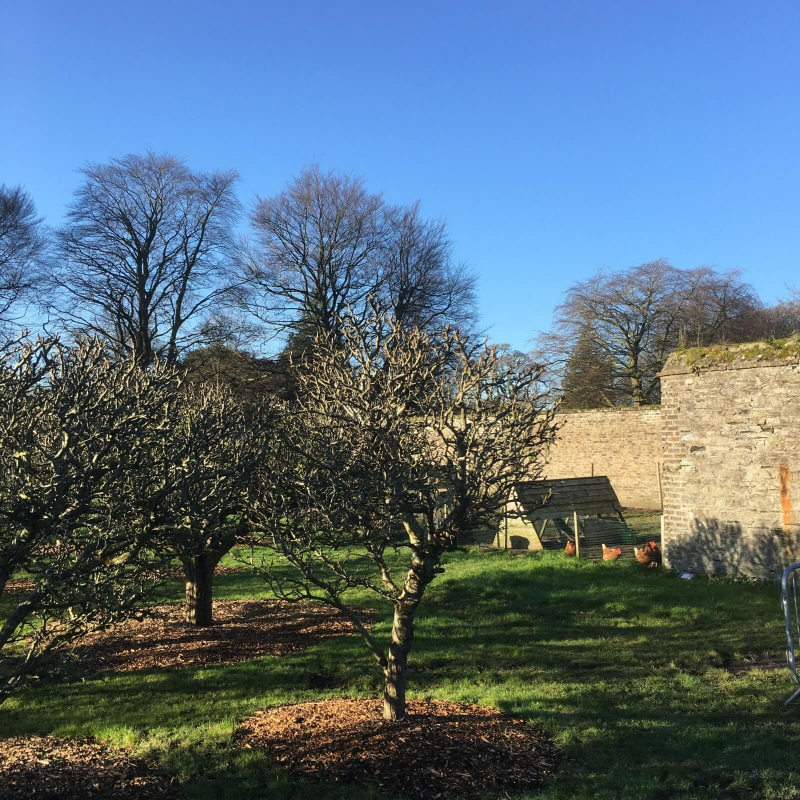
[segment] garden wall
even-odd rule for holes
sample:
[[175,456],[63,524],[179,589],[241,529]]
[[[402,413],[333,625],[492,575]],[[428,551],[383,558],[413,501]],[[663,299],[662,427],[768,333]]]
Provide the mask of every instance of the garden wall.
[[557,420],[560,426],[556,441],[550,451],[543,475],[551,479],[597,475],[608,476],[623,506],[650,509],[661,509],[658,468],[662,459],[661,426],[661,413],[659,407],[604,409],[559,413]]
[[776,581],[787,564],[800,560],[800,507],[800,483],[792,477],[800,467],[800,359],[792,347],[756,344],[689,352],[669,358],[661,376],[663,434],[664,552],[670,566],[678,570],[711,575],[743,575]]

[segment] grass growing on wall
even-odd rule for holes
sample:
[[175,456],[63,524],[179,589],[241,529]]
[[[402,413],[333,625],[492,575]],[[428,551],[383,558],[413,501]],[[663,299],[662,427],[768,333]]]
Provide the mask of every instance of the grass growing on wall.
[[[634,562],[586,563],[551,552],[516,557],[504,552],[459,552],[446,556],[446,572],[433,583],[421,614],[410,665],[411,695],[491,705],[550,730],[565,754],[560,774],[536,797],[546,800],[574,798],[799,798],[800,707],[783,708],[782,702],[792,689],[787,671],[736,670],[758,654],[780,655],[784,645],[777,587],[724,580],[680,580],[673,574],[645,570]],[[233,666],[112,675],[41,685],[0,707],[2,736],[35,734],[92,735],[132,747],[184,778],[187,795],[196,798],[378,798],[376,791],[308,784],[288,777],[258,751],[235,749],[229,741],[238,721],[260,707],[321,697],[378,695],[381,686],[371,656],[357,637],[348,636],[284,658],[266,658]],[[269,596],[262,581],[248,574],[221,576],[216,581],[218,600]],[[370,595],[353,594],[352,603],[381,609]],[[389,615],[384,607],[376,632],[384,636],[389,632]]]
[[753,360],[766,361],[800,358],[800,336],[796,335],[788,338],[767,340],[738,344],[720,344],[708,346],[683,348],[672,355],[667,364],[666,369],[673,364],[682,364],[688,367],[699,369]]

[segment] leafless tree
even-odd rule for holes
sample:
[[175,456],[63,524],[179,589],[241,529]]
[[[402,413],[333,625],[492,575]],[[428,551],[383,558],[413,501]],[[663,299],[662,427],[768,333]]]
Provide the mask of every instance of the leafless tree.
[[[290,600],[313,599],[333,606],[352,620],[379,664],[384,676],[384,717],[390,721],[404,718],[408,657],[414,634],[415,618],[429,583],[442,571],[441,556],[466,527],[498,525],[515,481],[536,475],[553,433],[553,409],[545,407],[539,389],[540,367],[524,364],[520,358],[499,355],[494,348],[472,343],[455,329],[446,328],[435,334],[408,328],[373,312],[365,325],[355,315],[340,318],[339,339],[319,335],[303,364],[298,367],[299,398],[284,418],[283,432],[270,463],[264,466],[264,482],[258,503],[250,510],[254,529],[264,532],[266,543],[279,554],[279,569],[265,561],[258,564],[280,597]],[[369,589],[394,608],[391,639],[383,644],[345,604],[345,593],[354,586]],[[287,562],[295,569],[288,577],[283,566]]]
[[298,321],[311,322],[316,330],[334,332],[339,316],[346,307],[359,308],[376,287],[382,250],[388,236],[382,197],[367,191],[362,180],[351,176],[324,172],[316,165],[303,170],[279,195],[257,201],[251,219],[257,238],[256,247],[242,260],[242,298],[247,310],[268,325],[283,333],[295,330]]
[[23,569],[32,586],[5,606],[0,627],[1,701],[18,688],[45,653],[94,627],[105,626],[131,615],[150,595],[161,571],[162,560],[150,545],[158,532],[155,511],[174,486],[174,470],[165,469],[175,435],[175,406],[181,386],[177,372],[159,363],[143,371],[132,355],[121,361],[113,360],[102,343],[92,339],[67,348],[53,338],[32,342],[20,341],[6,346],[0,354],[0,595],[14,573]]
[[31,197],[20,187],[9,187],[0,184],[0,326],[8,327],[19,322],[20,316],[26,310],[22,306],[33,296],[39,276],[39,263],[47,246],[47,237]]
[[721,342],[740,342],[752,338],[751,321],[753,316],[759,314],[763,306],[753,287],[743,281],[738,269],[720,273],[709,267],[702,267],[688,272],[690,293],[683,317],[679,342],[681,346],[701,346]]
[[166,455],[168,461],[161,469],[174,472],[172,490],[165,494],[154,515],[162,532],[156,542],[179,558],[183,567],[186,586],[186,621],[197,626],[213,624],[213,576],[218,563],[248,532],[245,512],[249,494],[253,490],[256,467],[268,459],[271,446],[270,431],[271,410],[263,403],[255,401],[247,403],[235,395],[225,385],[208,381],[186,387],[178,403],[175,436]]
[[310,341],[316,332],[333,333],[344,310],[367,316],[371,300],[403,324],[413,327],[435,328],[447,323],[465,327],[475,322],[475,278],[466,267],[455,262],[444,222],[423,220],[417,203],[407,208],[387,205],[380,194],[369,193],[360,179],[311,167],[303,171],[287,188],[274,197],[258,200],[251,218],[258,242],[242,257],[240,298],[246,310],[278,332],[290,335],[289,348],[296,350],[299,341]]
[[200,323],[228,291],[232,251],[232,229],[240,209],[233,190],[238,177],[234,171],[194,173],[180,159],[148,152],[144,155],[126,155],[107,164],[90,164],[83,168],[84,182],[74,195],[65,226],[58,232],[59,258],[54,271],[56,294],[54,303],[72,327],[106,338],[121,354],[132,353],[146,365],[158,357],[173,363],[182,351],[203,337]]
[[770,306],[762,306],[754,310],[748,317],[746,321],[746,334],[742,340],[771,339],[783,339],[800,333],[800,293],[796,290],[789,290],[788,297]]
[[421,218],[419,202],[409,207],[398,207],[389,210],[389,234],[382,261],[377,301],[385,311],[401,324],[426,330],[432,330],[448,324],[468,331],[476,322],[475,276],[462,264],[453,261],[453,248],[444,222]]
[[[662,259],[619,272],[600,271],[588,280],[574,284],[567,292],[564,302],[556,309],[554,329],[538,338],[539,351],[550,363],[556,381],[564,382],[567,367],[573,370],[573,378],[582,371],[584,375],[603,376],[604,386],[582,387],[597,396],[599,406],[610,397],[614,403],[638,405],[659,402],[659,382],[657,375],[668,354],[679,346],[691,343],[709,344],[736,335],[758,301],[751,287],[741,281],[737,272],[721,274],[707,268],[679,270]],[[592,370],[580,360],[581,353],[601,362],[605,370]]]

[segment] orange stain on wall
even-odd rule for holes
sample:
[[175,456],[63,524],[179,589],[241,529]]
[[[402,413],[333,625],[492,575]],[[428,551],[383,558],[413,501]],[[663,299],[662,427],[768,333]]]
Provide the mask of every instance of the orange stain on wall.
[[793,521],[793,510],[789,492],[791,480],[791,473],[787,464],[783,462],[779,464],[778,476],[780,487],[780,499],[782,514],[783,532],[790,533],[790,526]]

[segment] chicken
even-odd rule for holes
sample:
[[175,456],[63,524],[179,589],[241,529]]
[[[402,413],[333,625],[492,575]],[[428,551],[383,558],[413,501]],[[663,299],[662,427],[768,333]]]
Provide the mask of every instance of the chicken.
[[622,548],[609,548],[604,544],[602,544],[603,560],[606,561],[616,560],[621,556],[622,552]]
[[659,567],[662,562],[662,552],[657,542],[653,541],[649,541],[640,549],[634,547],[634,553],[637,561],[643,565],[653,567]]
[[576,553],[576,548],[575,544],[572,540],[568,540],[564,551],[567,556],[574,556]]

